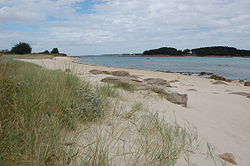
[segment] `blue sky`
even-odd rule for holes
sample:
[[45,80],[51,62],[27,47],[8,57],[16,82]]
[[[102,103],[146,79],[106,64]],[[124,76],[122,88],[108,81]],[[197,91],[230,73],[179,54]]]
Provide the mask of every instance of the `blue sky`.
[[100,4],[103,2],[99,1],[90,0],[86,0],[84,1],[75,3],[73,6],[75,7],[77,13],[82,14],[92,14],[96,11],[94,11],[94,6],[98,4]]
[[193,0],[39,0],[21,0],[4,0],[0,0],[0,49],[8,49],[16,43],[21,41],[30,43],[34,51],[39,51],[50,50],[55,47],[58,47],[60,51],[72,55],[106,54],[109,53],[136,53],[141,52],[147,49],[169,46],[181,49],[217,45],[224,45],[237,47],[243,49],[250,49],[250,16],[249,12],[250,4],[250,0],[205,0],[201,1]]

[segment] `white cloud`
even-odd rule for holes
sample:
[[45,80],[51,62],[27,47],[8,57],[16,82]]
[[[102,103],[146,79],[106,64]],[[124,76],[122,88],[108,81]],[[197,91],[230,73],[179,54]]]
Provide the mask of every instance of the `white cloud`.
[[[140,52],[146,49],[164,46],[173,46],[181,49],[213,45],[226,45],[249,49],[250,35],[250,17],[249,12],[250,4],[250,0],[202,0],[204,1],[196,0],[98,0],[103,3],[94,5],[94,13],[90,14],[77,13],[75,3],[84,1],[82,0],[44,0],[40,1],[36,0],[23,0],[21,4],[18,0],[0,0],[0,21],[3,23],[21,23],[25,25],[38,27],[46,30],[46,32],[37,33],[31,36],[26,32],[14,32],[10,30],[4,37],[0,34],[1,44],[5,46],[10,44],[15,40],[28,40],[34,42],[34,49],[45,49],[49,47],[58,47],[62,50],[72,55],[86,54],[90,54],[133,52]],[[64,21],[45,21],[48,16],[52,16],[66,19]],[[0,30],[1,34],[4,31]]]

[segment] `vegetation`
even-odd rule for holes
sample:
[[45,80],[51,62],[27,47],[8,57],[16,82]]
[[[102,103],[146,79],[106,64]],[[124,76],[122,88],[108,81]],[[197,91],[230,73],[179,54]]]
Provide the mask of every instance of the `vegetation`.
[[109,97],[119,97],[119,93],[116,88],[115,88],[112,86],[108,84],[109,85],[104,85],[97,88],[97,92],[100,96]]
[[233,47],[221,46],[214,46],[212,47],[205,47],[193,49],[192,50],[188,49],[183,50],[178,50],[174,48],[164,47],[158,49],[148,50],[143,52],[143,55],[160,55],[179,56],[191,55],[198,56],[249,56],[250,58],[250,50],[240,50]]
[[123,116],[123,118],[130,119],[128,118],[134,117],[135,113],[140,112],[138,111],[142,111],[143,107],[142,103],[137,103],[133,105],[130,111],[125,113]]
[[203,56],[215,55],[220,56],[250,56],[250,51],[244,50],[239,50],[235,48],[231,47],[217,46],[213,46],[215,47],[206,47],[194,49],[192,49],[192,53],[196,55]]
[[9,49],[4,49],[0,51],[0,54],[7,55],[9,54],[14,55],[26,55],[26,57],[17,57],[20,58],[45,58],[41,56],[44,55],[45,57],[46,58],[56,56],[67,56],[67,55],[63,53],[59,53],[59,52],[58,48],[53,48],[51,52],[50,52],[47,50],[46,50],[42,52],[35,53],[31,53],[32,51],[32,47],[27,43],[23,42],[19,42],[19,43],[14,45],[11,49],[11,51],[7,50]]
[[79,78],[71,74],[58,71],[50,71],[42,68],[36,65],[21,62],[2,56],[0,59],[0,148],[0,161],[1,165],[66,165],[72,155],[65,146],[64,139],[62,134],[64,130],[74,130],[78,122],[92,121],[104,116],[106,105],[105,100],[95,92],[95,88],[86,83],[79,80]]
[[136,89],[135,85],[130,84],[125,82],[118,82],[120,81],[114,83],[114,85],[115,88],[120,88],[127,91],[134,92],[135,88]]
[[30,54],[32,50],[31,46],[27,43],[21,42],[19,42],[19,43],[12,47],[11,52],[11,53],[18,54]]
[[142,103],[131,103],[119,99],[119,94],[117,88],[121,88],[125,90],[132,91],[137,88],[127,83],[114,83],[114,86],[108,84],[101,86],[94,86],[87,82],[81,80],[70,72],[54,71],[48,70],[33,64],[13,60],[13,56],[0,56],[0,165],[30,165],[53,166],[60,165],[64,166],[71,165],[92,165],[97,166],[118,165],[123,162],[129,165],[165,165],[172,166],[176,165],[178,160],[182,157],[189,163],[188,155],[194,153],[198,141],[196,133],[175,123],[169,124],[160,119],[158,115],[149,112],[145,110]]
[[40,54],[49,54],[51,53],[47,50],[46,50],[42,52],[37,53]]
[[179,53],[177,49],[169,47],[161,47],[163,48],[156,49],[145,51],[144,50],[143,55],[162,55],[160,54],[165,55],[179,55]]
[[198,136],[196,132],[190,132],[186,129],[176,124],[171,125],[166,123],[159,118],[158,114],[151,114],[146,115],[142,118],[141,125],[139,129],[140,136],[139,143],[140,147],[139,153],[137,153],[139,159],[141,158],[145,161],[141,161],[145,164],[142,165],[163,165],[172,166],[176,165],[177,161],[181,156],[183,157],[188,154],[187,150],[192,151],[197,147],[198,143]]
[[51,54],[59,54],[59,52],[58,48],[53,48],[51,52]]
[[7,49],[4,49],[0,51],[0,54],[9,54],[11,52]]
[[26,54],[22,55],[15,54],[11,54],[11,58],[22,59],[44,59],[53,58],[54,56],[50,54],[41,54],[34,53],[30,54]]
[[[200,150],[198,136],[196,131],[184,128],[175,123],[171,124],[167,123],[163,120],[161,120],[157,113],[153,113],[147,112],[141,103],[136,103],[130,106],[131,110],[123,110],[121,114],[117,114],[117,109],[112,112],[110,116],[105,117],[105,120],[98,125],[89,126],[84,130],[83,137],[88,141],[79,140],[79,142],[86,142],[79,145],[85,147],[79,157],[79,163],[75,165],[93,165],[97,166],[120,165],[160,165],[175,166],[180,159],[186,160],[185,164],[178,164],[181,165],[189,165],[191,163],[189,156]],[[210,151],[211,155],[214,152]],[[204,157],[208,157],[205,154]]]

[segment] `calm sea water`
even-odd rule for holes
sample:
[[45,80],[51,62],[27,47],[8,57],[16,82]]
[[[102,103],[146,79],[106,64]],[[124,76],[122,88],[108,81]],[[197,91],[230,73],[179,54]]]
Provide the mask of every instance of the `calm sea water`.
[[196,73],[205,72],[209,72],[225,77],[229,79],[238,80],[246,80],[250,81],[250,58],[239,58],[237,57],[233,58],[211,57],[135,57],[113,56],[82,56],[77,62],[85,64],[108,66],[125,68],[129,68],[151,70],[165,71],[178,72],[187,72]]

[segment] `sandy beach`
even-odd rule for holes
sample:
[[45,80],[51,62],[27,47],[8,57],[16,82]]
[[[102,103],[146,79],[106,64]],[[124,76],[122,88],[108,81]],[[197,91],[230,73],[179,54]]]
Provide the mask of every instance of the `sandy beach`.
[[[177,121],[180,125],[184,126],[188,124],[196,127],[200,138],[209,143],[215,147],[215,154],[232,153],[239,166],[246,166],[250,165],[250,97],[250,87],[247,87],[237,81],[227,82],[224,84],[214,84],[215,80],[184,75],[172,73],[167,73],[152,71],[129,69],[125,69],[101,66],[95,66],[80,64],[72,62],[73,58],[59,57],[53,59],[26,59],[22,61],[35,63],[49,69],[58,69],[62,70],[69,69],[83,79],[95,84],[104,84],[99,81],[108,76],[104,74],[96,75],[89,73],[89,71],[95,69],[99,70],[112,71],[120,70],[129,72],[131,75],[135,75],[142,79],[149,78],[161,78],[171,82],[171,86],[170,89],[179,93],[188,95],[188,99],[187,108],[170,102],[155,94],[150,94],[145,96],[144,92],[137,91],[133,93],[125,92],[123,94],[127,100],[126,102],[141,102],[145,107],[152,112],[157,112],[161,118],[169,122]],[[197,165],[211,165],[202,159],[201,161],[197,161]],[[233,164],[227,163],[228,166]],[[238,92],[244,92],[245,94]]]

